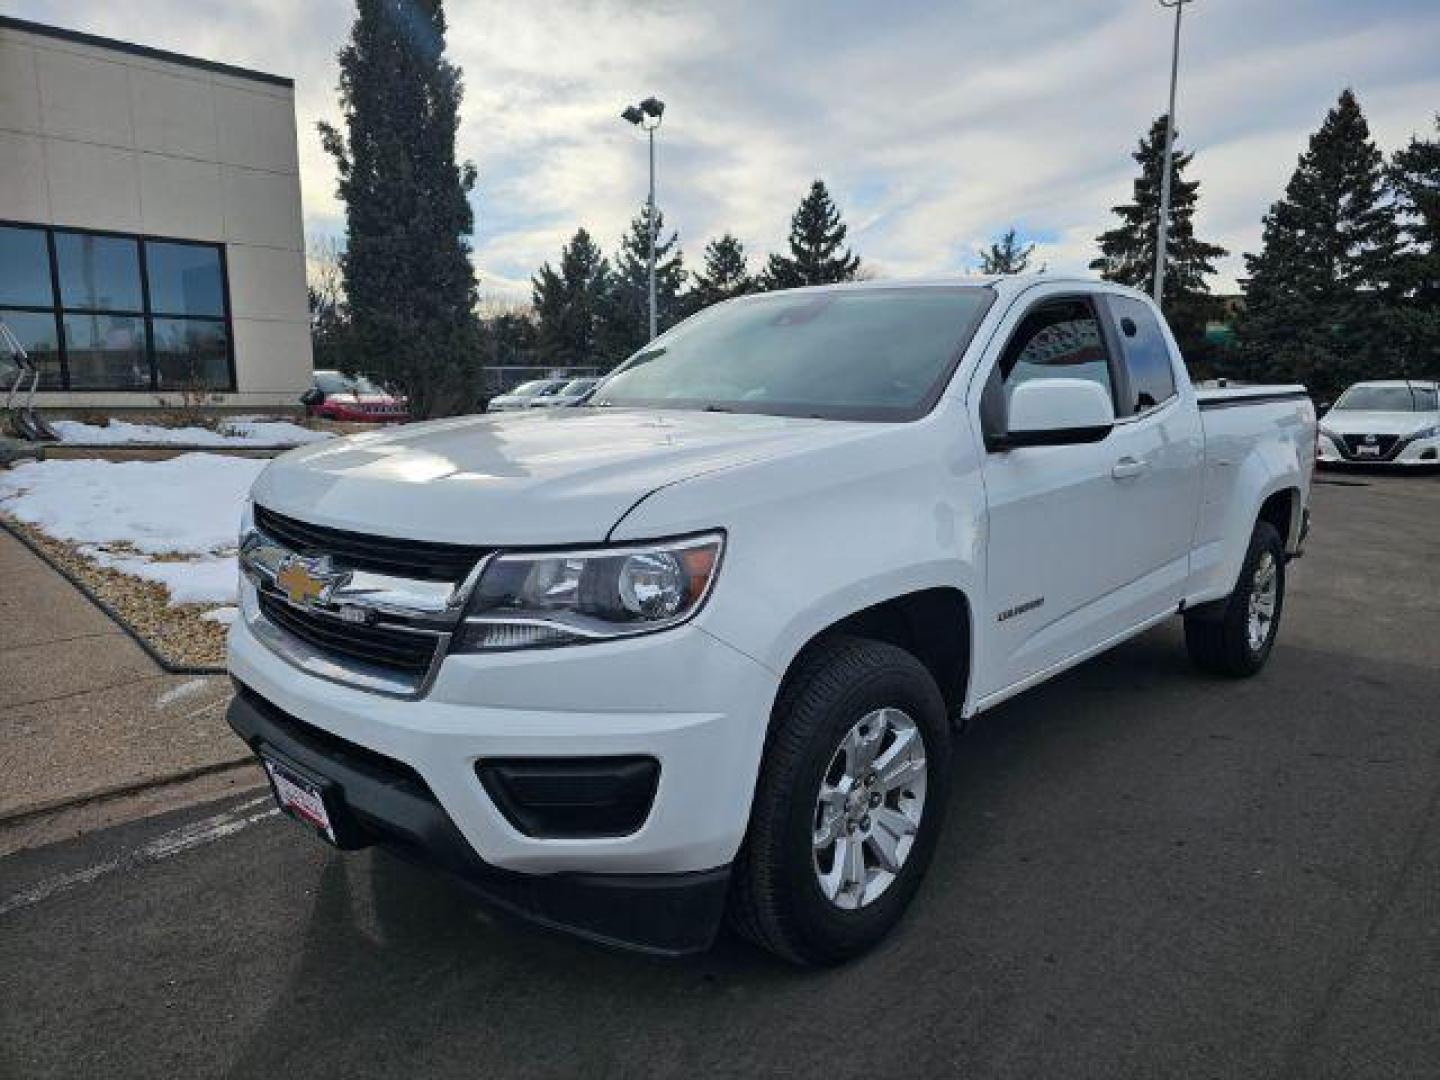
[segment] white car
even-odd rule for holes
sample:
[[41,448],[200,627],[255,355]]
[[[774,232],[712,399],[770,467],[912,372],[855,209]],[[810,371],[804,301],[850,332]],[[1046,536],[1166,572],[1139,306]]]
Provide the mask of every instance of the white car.
[[1277,640],[1289,563],[1304,541],[1315,440],[1314,410],[1300,385],[1195,392],[1160,313],[1144,294],[1111,284],[1046,275],[905,284],[868,283],[762,294],[718,304],[676,326],[617,369],[586,408],[440,420],[295,450],[274,460],[256,482],[241,529],[241,612],[229,635],[229,667],[238,687],[228,721],[265,763],[281,806],[342,849],[380,843],[453,872],[502,909],[603,942],[674,955],[707,948],[724,913],[752,940],[797,963],[835,963],[874,945],[902,916],[936,847],[947,800],[951,727],[1164,620],[1183,615],[1188,649],[1201,669],[1237,677],[1259,672]]
[[562,408],[579,406],[601,380],[597,377],[581,377],[569,381],[553,394],[536,396],[532,401],[532,407],[543,408]]
[[544,398],[558,394],[571,380],[567,378],[552,378],[528,381],[505,393],[491,398],[486,407],[487,412],[499,412],[533,408]]
[[1327,465],[1380,463],[1399,466],[1440,466],[1440,385],[1433,381],[1388,380],[1352,384],[1321,419],[1317,449],[1319,462]]

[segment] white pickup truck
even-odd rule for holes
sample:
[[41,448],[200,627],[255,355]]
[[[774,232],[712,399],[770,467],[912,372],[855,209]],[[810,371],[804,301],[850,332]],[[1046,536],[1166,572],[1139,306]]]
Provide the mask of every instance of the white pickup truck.
[[1315,411],[1299,385],[1196,393],[1156,307],[1132,289],[1048,275],[923,283],[850,285],[764,294],[719,304],[675,327],[623,364],[583,408],[444,420],[307,447],[279,457],[258,479],[242,525],[242,613],[230,631],[231,725],[264,760],[281,806],[344,849],[376,843],[455,873],[501,908],[597,940],[672,955],[707,948],[723,915],[751,939],[798,963],[834,963],[863,951],[896,924],[922,880],[946,811],[952,726],[1172,616],[1183,615],[1190,654],[1206,672],[1251,676],[1264,665],[1279,627],[1288,562],[1302,547],[1316,439]]

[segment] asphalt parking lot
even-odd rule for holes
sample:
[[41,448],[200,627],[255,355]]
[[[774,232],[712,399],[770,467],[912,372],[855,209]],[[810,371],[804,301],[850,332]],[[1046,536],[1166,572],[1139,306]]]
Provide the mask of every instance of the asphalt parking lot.
[[700,959],[667,965],[490,920],[459,889],[383,854],[337,855],[251,797],[140,821],[0,860],[0,1076],[696,1076],[1434,1076],[1440,1068],[1440,477],[1328,476],[1316,492],[1314,538],[1293,572],[1280,643],[1266,672],[1245,683],[1204,678],[1189,669],[1177,624],[1166,625],[984,716],[959,746],[946,833],[927,882],[901,931],[873,955],[840,970],[798,973],[731,939]]

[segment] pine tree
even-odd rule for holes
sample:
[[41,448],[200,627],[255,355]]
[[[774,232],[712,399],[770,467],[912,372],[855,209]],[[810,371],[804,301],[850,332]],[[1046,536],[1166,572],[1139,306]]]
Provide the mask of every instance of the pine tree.
[[[1425,307],[1440,308],[1440,139],[1423,140],[1413,136],[1408,146],[1392,155],[1390,177],[1406,235],[1407,246],[1402,256],[1398,283],[1406,294]],[[1440,114],[1435,119],[1436,133],[1440,136]]]
[[841,249],[848,230],[823,181],[817,178],[792,217],[787,256],[772,253],[769,257],[764,277],[765,288],[778,289],[825,284],[854,280],[859,271],[860,259],[847,248]]
[[1286,188],[1285,197],[1272,205],[1264,218],[1262,252],[1245,256],[1249,278],[1244,283],[1246,307],[1239,329],[1247,375],[1303,381],[1316,393],[1328,396],[1355,379],[1386,374],[1396,362],[1394,334],[1396,279],[1401,247],[1394,209],[1389,203],[1384,165],[1354,94],[1347,88],[1312,137]]
[[[1192,363],[1208,353],[1204,336],[1205,324],[1216,309],[1204,277],[1215,272],[1214,261],[1228,254],[1225,249],[1195,238],[1193,218],[1198,201],[1199,181],[1187,181],[1183,174],[1195,155],[1178,150],[1178,132],[1171,150],[1171,198],[1167,227],[1163,307],[1181,350]],[[1100,271],[1103,278],[1150,292],[1153,287],[1164,156],[1166,116],[1158,116],[1132,156],[1142,171],[1133,184],[1131,202],[1111,207],[1122,223],[1098,236],[1101,255],[1089,264],[1091,269]]]
[[696,274],[687,298],[689,311],[698,311],[715,303],[755,291],[757,283],[749,272],[744,247],[739,239],[727,232],[719,238],[708,243],[704,252],[704,270]]
[[[1407,242],[1396,263],[1395,286],[1401,300],[1391,329],[1399,362],[1394,373],[1407,377],[1440,378],[1440,139],[1422,140],[1413,136],[1408,146],[1392,155],[1390,179]],[[1435,117],[1436,132],[1440,135],[1440,116]]]
[[553,366],[602,366],[602,339],[611,291],[611,268],[588,232],[581,227],[562,251],[559,271],[546,262],[532,280],[532,302],[536,319],[536,342],[546,364]]
[[1005,275],[1020,274],[1026,271],[1035,248],[1035,244],[1023,244],[1019,241],[1016,228],[1011,227],[998,241],[979,253],[981,273],[989,275],[998,274]]
[[467,405],[474,389],[476,280],[469,256],[473,217],[467,197],[477,179],[473,164],[455,161],[455,140],[462,89],[460,71],[444,58],[446,24],[440,0],[357,0],[357,15],[348,44],[340,51],[340,95],[345,134],[325,122],[319,125],[324,147],[334,157],[339,175],[338,193],[346,206],[348,238],[341,264],[352,332],[348,368],[364,370],[404,385],[412,412],[423,417]]
[[[649,341],[648,272],[649,238],[649,204],[643,206],[632,222],[615,257],[611,291],[601,346],[613,363],[623,359]],[[678,232],[673,232],[664,240],[664,216],[657,206],[655,213],[655,231],[657,332],[662,332],[683,317],[681,294],[687,276],[678,244]]]

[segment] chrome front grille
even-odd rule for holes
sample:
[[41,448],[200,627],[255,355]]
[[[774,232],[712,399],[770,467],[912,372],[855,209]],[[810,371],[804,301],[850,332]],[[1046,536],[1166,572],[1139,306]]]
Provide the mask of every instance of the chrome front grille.
[[459,583],[490,549],[475,546],[377,536],[311,524],[256,505],[254,522],[259,530],[292,551],[301,554],[326,554],[349,569],[362,570],[408,579]]
[[342,659],[387,670],[420,683],[435,661],[440,638],[432,631],[395,624],[387,625],[364,625],[348,623],[319,609],[295,606],[271,590],[262,589],[257,596],[260,613],[273,624],[314,647]]
[[240,566],[253,591],[242,597],[243,618],[255,636],[292,665],[320,677],[393,696],[416,697],[426,692],[445,654],[469,593],[490,550],[480,547],[380,537],[315,525],[256,506],[253,525],[240,544]]

